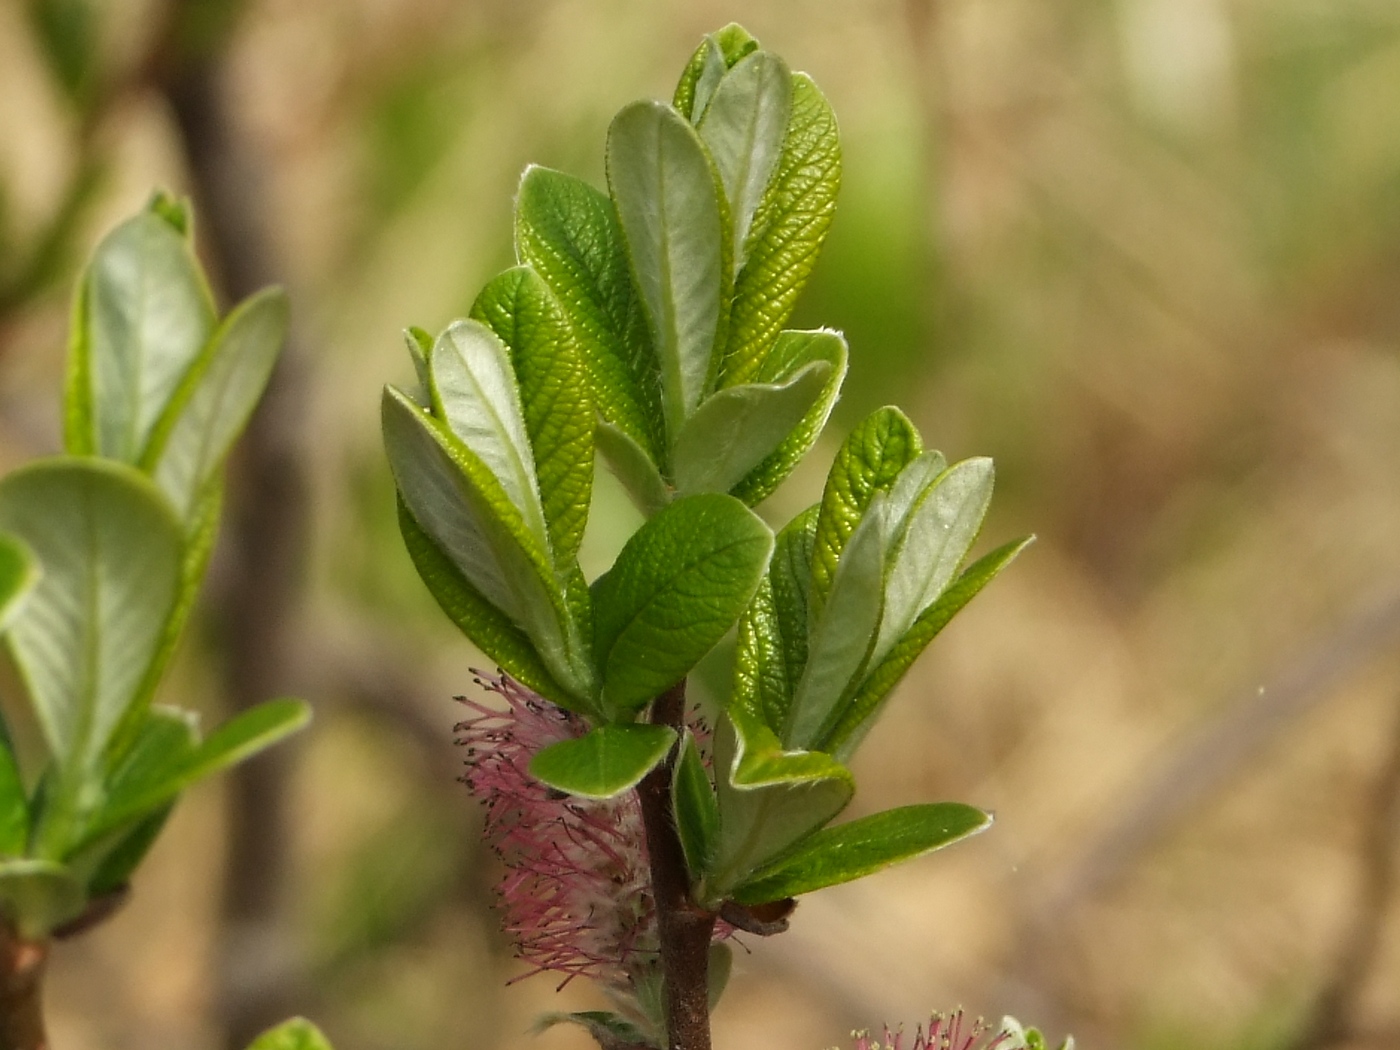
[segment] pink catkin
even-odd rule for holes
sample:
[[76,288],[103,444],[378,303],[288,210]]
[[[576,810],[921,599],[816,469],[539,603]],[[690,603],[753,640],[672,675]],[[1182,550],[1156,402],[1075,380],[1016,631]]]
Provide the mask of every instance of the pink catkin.
[[1010,1042],[1012,1034],[1004,1029],[993,1032],[982,1019],[969,1020],[961,1009],[948,1014],[933,1014],[926,1029],[922,1025],[916,1031],[912,1042],[906,1042],[903,1030],[892,1032],[887,1026],[882,1035],[878,1040],[865,1032],[854,1033],[855,1043],[853,1050],[1000,1050]]
[[[565,975],[563,984],[582,974],[620,991],[628,986],[635,964],[655,958],[658,948],[644,828],[635,791],[605,801],[562,796],[528,774],[529,759],[545,746],[584,735],[588,727],[581,718],[554,705],[505,674],[490,675],[476,671],[478,685],[505,701],[502,709],[459,696],[469,713],[455,728],[467,759],[463,780],[485,808],[485,839],[507,869],[496,891],[505,930],[515,942],[519,957],[533,967],[514,981],[548,970]],[[733,932],[725,925],[717,937]]]

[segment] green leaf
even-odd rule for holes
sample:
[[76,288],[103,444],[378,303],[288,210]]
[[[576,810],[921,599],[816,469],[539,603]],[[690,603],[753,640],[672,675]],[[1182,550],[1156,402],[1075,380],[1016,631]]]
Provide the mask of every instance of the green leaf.
[[0,534],[0,633],[5,630],[14,614],[20,609],[22,602],[38,581],[39,569],[28,547],[15,537]]
[[728,944],[721,942],[713,942],[710,946],[707,973],[707,1003],[709,1010],[713,1012],[727,987],[732,971],[733,953]]
[[773,538],[766,525],[738,501],[724,494],[704,494],[677,500],[641,527],[627,542],[612,569],[594,583],[595,655],[603,680],[604,710],[615,715],[637,709],[683,678],[735,623],[758,587],[771,553]]
[[88,459],[54,458],[24,467],[0,481],[0,529],[19,536],[33,551],[43,574],[9,632],[8,641],[25,682],[44,736],[61,769],[78,773],[96,769],[112,734],[132,703],[159,648],[176,599],[182,554],[182,530],[166,500],[146,477],[123,465]]
[[844,760],[852,754],[873,722],[886,698],[918,656],[954,616],[1033,541],[1033,537],[1026,537],[1006,544],[977,560],[930,606],[863,682],[858,691],[845,707],[839,721],[822,743],[822,747]]
[[699,123],[715,91],[728,69],[723,52],[713,36],[707,35],[692,56],[678,83],[673,99],[673,107],[694,124]]
[[136,869],[154,844],[174,808],[173,803],[138,822],[119,838],[96,865],[87,881],[87,895],[93,898],[116,892],[128,885]]
[[829,822],[848,804],[854,792],[854,781],[849,771],[829,756],[818,752],[786,752],[761,717],[736,699],[717,728],[714,745],[718,795],[721,816],[719,844],[711,874],[699,891],[703,899],[724,899],[730,889],[749,874]]
[[621,428],[600,418],[595,434],[596,446],[608,460],[612,470],[624,486],[633,502],[643,514],[649,517],[662,509],[671,501],[672,492],[645,451]]
[[434,414],[467,450],[488,470],[509,499],[540,550],[549,550],[548,536],[537,483],[533,454],[527,434],[519,388],[508,350],[491,330],[477,321],[455,321],[436,340],[429,361]]
[[90,97],[92,87],[100,73],[98,60],[101,40],[101,21],[98,16],[99,6],[94,0],[32,0],[26,6],[42,53],[54,76],[72,102],[84,107]]
[[835,202],[840,183],[840,146],[835,117],[822,93],[805,73],[792,75],[791,115],[778,161],[754,220],[745,247],[747,259],[734,284],[732,310],[721,367],[722,387],[753,381],[778,333],[782,329],[810,275],[835,212]]
[[576,1024],[586,1029],[602,1050],[634,1050],[639,1046],[657,1046],[656,1042],[649,1037],[631,1021],[617,1014],[606,1011],[582,1011],[569,1013],[552,1012],[541,1015],[534,1027],[536,1034],[558,1024]]
[[71,340],[65,415],[66,450],[76,454],[97,454],[131,463],[139,462],[154,428],[181,381],[210,337],[216,322],[212,300],[186,234],[154,207],[124,222],[102,240],[80,281]]
[[668,755],[676,740],[676,731],[668,726],[644,724],[614,724],[597,727],[582,737],[555,743],[538,752],[530,761],[529,773],[548,786],[575,796],[596,799],[611,798],[634,787]]
[[0,861],[0,911],[23,939],[42,940],[55,928],[71,920],[81,913],[86,903],[82,886],[67,867],[47,860],[27,858]]
[[829,472],[822,498],[812,556],[811,618],[814,624],[830,591],[844,547],[864,516],[876,493],[892,486],[904,467],[921,453],[921,440],[912,423],[896,407],[885,407],[875,411],[857,426],[842,445]]
[[191,520],[199,500],[224,461],[234,441],[243,430],[266,385],[286,337],[288,318],[288,301],[283,291],[270,287],[239,304],[222,323],[176,391],[155,426],[140,463],[167,494],[184,520]]
[[696,125],[719,174],[731,217],[731,265],[736,271],[744,266],[746,238],[780,155],[789,120],[792,98],[792,76],[785,63],[771,52],[755,51],[735,64],[717,84]]
[[726,492],[740,483],[755,467],[772,455],[823,396],[832,368],[826,361],[812,361],[783,383],[755,383],[725,388],[708,397],[685,422],[674,445],[673,472],[677,492],[682,495],[708,491]]
[[421,397],[416,397],[415,401],[425,407],[431,406],[431,381],[429,361],[434,341],[430,333],[418,326],[411,326],[403,331],[405,343],[414,366],[415,375],[421,390]]
[[456,566],[427,534],[400,499],[398,507],[400,529],[408,552],[420,577],[449,619],[492,661],[535,692],[570,710],[580,710],[580,703],[556,681],[540,659],[527,635],[471,585]]
[[472,316],[492,330],[509,350],[536,470],[539,493],[555,561],[563,563],[576,557],[586,522],[592,487],[594,415],[586,377],[569,324],[544,281],[532,269],[522,266],[505,271],[486,286],[472,307]]
[[[312,717],[309,706],[302,700],[282,699],[264,702],[232,718],[195,746],[187,735],[183,743],[177,739],[180,729],[172,716],[153,724],[146,747],[137,746],[127,768],[114,780],[110,796],[84,838],[88,843],[134,820],[144,818],[165,807],[191,785],[255,755],[304,727]],[[180,750],[185,753],[175,762],[161,756]]]
[[720,818],[715,791],[693,735],[687,729],[683,735],[673,777],[672,795],[676,826],[690,872],[695,878],[704,875],[707,871],[717,845]]
[[711,162],[697,133],[676,111],[661,103],[645,101],[626,106],[611,123],[607,146],[608,179],[649,323],[661,378],[662,405],[668,435],[678,435],[681,425],[712,387],[729,296],[729,238],[726,208]]
[[[887,571],[885,606],[873,659],[879,661],[909,629],[917,617],[948,587],[976,538],[992,495],[994,473],[991,459],[979,458],[963,461],[943,471],[910,500],[906,511],[903,475],[891,494],[890,505],[905,517],[894,540],[893,556]],[[942,470],[943,458],[935,455],[932,464]]]
[[816,361],[825,361],[831,366],[823,388],[807,412],[773,453],[754,468],[731,492],[751,506],[758,504],[775,490],[791,473],[815,443],[826,424],[846,376],[848,353],[844,337],[839,333],[827,330],[807,332],[784,332],[780,334],[755,377],[755,382],[766,383],[780,382]]
[[525,633],[551,676],[579,702],[588,703],[594,692],[592,674],[582,642],[549,559],[492,472],[444,427],[394,387],[387,387],[382,404],[385,445],[398,488],[411,515],[472,588]]
[[583,181],[556,171],[534,166],[525,169],[517,198],[515,224],[517,254],[548,283],[573,330],[593,394],[593,402],[599,415],[629,436],[656,466],[664,466],[665,442],[659,391],[659,374],[644,310],[634,288],[624,237],[611,199]]
[[989,814],[970,806],[956,803],[940,803],[899,807],[815,833],[786,855],[735,888],[732,896],[738,903],[751,905],[788,898],[869,875],[893,864],[931,852],[986,829],[993,822]]
[[249,1046],[248,1050],[332,1050],[330,1043],[317,1027],[303,1018],[294,1018],[262,1034]]
[[889,542],[884,511],[888,495],[877,492],[865,516],[844,547],[827,599],[809,630],[807,662],[796,689],[781,736],[786,747],[794,749],[814,748],[839,715],[841,702],[852,684],[859,680],[871,658],[885,603],[885,568]]

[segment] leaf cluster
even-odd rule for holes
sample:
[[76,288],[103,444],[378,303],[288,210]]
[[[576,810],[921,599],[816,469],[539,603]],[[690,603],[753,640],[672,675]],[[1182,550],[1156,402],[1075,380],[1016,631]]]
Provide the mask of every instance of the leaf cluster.
[[[633,102],[614,118],[606,142],[607,193],[557,170],[527,168],[515,204],[516,265],[487,284],[470,313],[434,336],[413,328],[406,335],[417,383],[384,391],[384,443],[399,491],[402,532],[420,575],[453,622],[504,670],[551,701],[586,718],[592,731],[539,752],[530,772],[557,790],[594,799],[615,796],[669,760],[674,814],[698,906],[754,908],[864,875],[984,829],[990,815],[959,803],[906,806],[829,828],[856,788],[846,764],[898,681],[933,638],[1029,541],[1010,543],[963,568],[992,496],[993,465],[980,457],[949,465],[896,408],[880,409],[857,427],[836,455],[821,501],[775,534],[751,509],[789,475],[820,435],[847,371],[847,345],[839,332],[783,329],[830,226],[841,173],[836,119],[817,86],[735,25],[706,37],[683,73],[672,102]],[[739,659],[709,754],[688,730],[644,720],[649,703],[681,684],[703,655],[737,626]],[[601,578],[584,581],[577,559],[597,453],[609,463],[647,519]]]
[[283,343],[287,321],[286,297],[276,288],[259,292],[220,318],[193,251],[190,211],[183,203],[158,195],[145,210],[118,226],[100,243],[80,280],[73,309],[64,409],[66,454],[37,460],[0,479],[0,630],[24,687],[26,704],[0,719],[0,911],[19,936],[38,939],[62,930],[124,888],[184,788],[278,740],[307,721],[307,708],[298,701],[278,700],[253,708],[204,737],[194,712],[151,702],[196,597],[218,526],[224,459],[257,402]]

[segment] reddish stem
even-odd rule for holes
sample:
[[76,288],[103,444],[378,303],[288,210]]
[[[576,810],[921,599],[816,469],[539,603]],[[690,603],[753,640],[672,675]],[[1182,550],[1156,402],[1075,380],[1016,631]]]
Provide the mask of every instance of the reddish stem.
[[7,927],[0,925],[0,1050],[48,1050],[42,1007],[42,986],[49,950],[49,941],[31,941],[20,938]]
[[[647,841],[658,927],[668,1050],[711,1050],[708,1001],[708,964],[710,943],[717,916],[697,906],[690,898],[689,876],[675,822],[671,797],[671,783],[674,758],[669,758],[645,777],[638,788]],[[684,680],[654,700],[651,722],[682,729],[686,686]]]

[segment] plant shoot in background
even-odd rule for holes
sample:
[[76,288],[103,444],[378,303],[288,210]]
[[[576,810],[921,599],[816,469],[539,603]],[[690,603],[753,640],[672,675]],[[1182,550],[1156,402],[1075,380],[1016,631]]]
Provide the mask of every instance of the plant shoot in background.
[[6,697],[0,740],[0,1050],[40,1050],[47,1045],[42,1014],[42,979],[52,940],[75,935],[102,920],[122,901],[135,871],[186,787],[270,745],[307,722],[308,710],[299,700],[272,700],[203,735],[195,712],[152,702],[193,605],[218,530],[223,462],[261,394],[284,340],[288,304],[279,289],[264,289],[220,318],[193,251],[191,214],[185,204],[160,195],[101,241],[79,282],[73,310],[63,417],[65,454],[37,460],[0,479],[0,630],[23,687],[23,699]]
[[[784,329],[832,221],[841,171],[836,119],[817,85],[733,24],[706,38],[684,70],[671,103],[635,102],[616,115],[606,139],[607,193],[560,171],[529,167],[515,202],[516,265],[487,283],[469,313],[434,336],[417,328],[406,333],[417,382],[385,388],[381,417],[405,541],[419,573],[448,616],[502,671],[481,681],[505,705],[470,703],[461,731],[469,786],[487,808],[487,837],[506,865],[500,904],[522,957],[536,969],[597,979],[615,1008],[543,1019],[583,1024],[606,1050],[707,1050],[710,1013],[725,987],[733,932],[767,936],[785,930],[797,896],[874,873],[986,829],[990,815],[963,803],[914,804],[834,825],[856,790],[848,763],[904,672],[947,622],[1029,542],[1010,542],[964,567],[993,493],[992,462],[978,457],[949,465],[897,408],[881,408],[859,424],[837,451],[820,501],[775,532],[753,511],[814,447],[847,372],[847,343],[837,331]],[[589,582],[577,562],[599,453],[647,517],[606,573]],[[686,678],[724,636],[738,631],[732,685],[709,726],[687,702]],[[984,1034],[959,1018],[918,1033],[912,1045],[969,1048]],[[1008,1023],[987,1046],[1044,1046],[1041,1036]]]

